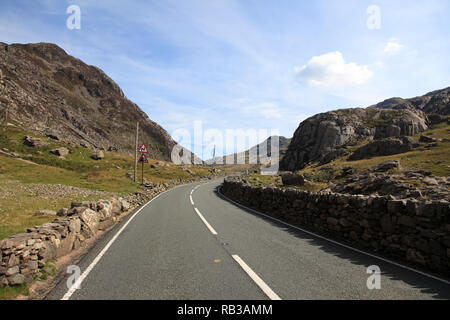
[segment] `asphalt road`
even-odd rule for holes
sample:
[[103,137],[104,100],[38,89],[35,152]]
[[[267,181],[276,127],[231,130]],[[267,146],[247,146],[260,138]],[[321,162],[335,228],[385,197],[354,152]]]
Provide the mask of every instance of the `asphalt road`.
[[[83,275],[80,289],[69,292],[65,278],[48,294],[47,299],[217,299],[237,300],[246,299],[450,299],[450,284],[350,249],[257,214],[223,198],[216,190],[222,181],[216,180],[208,183],[186,185],[171,190],[154,199],[135,215],[131,215],[100,240],[80,262],[79,266]],[[373,265],[380,267],[380,289],[369,290],[367,286],[367,268]]]

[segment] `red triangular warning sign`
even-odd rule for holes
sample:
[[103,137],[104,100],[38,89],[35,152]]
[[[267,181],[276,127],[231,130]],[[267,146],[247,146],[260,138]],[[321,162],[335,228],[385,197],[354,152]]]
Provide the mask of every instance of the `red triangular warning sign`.
[[145,145],[146,144],[142,144],[138,150],[138,152],[143,153],[149,153],[149,152],[147,148]]
[[143,154],[142,154],[139,160],[139,162],[148,163],[149,163],[147,157]]

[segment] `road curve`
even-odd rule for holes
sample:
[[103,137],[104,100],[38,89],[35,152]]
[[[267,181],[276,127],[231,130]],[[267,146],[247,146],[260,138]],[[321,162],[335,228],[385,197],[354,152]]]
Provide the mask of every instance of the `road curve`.
[[[259,299],[450,299],[450,285],[446,283],[349,249],[254,213],[223,198],[217,191],[222,180],[177,187],[155,198],[135,215],[131,215],[100,240],[79,263],[83,277],[79,290],[68,291],[65,278],[48,294],[47,299],[197,299],[224,299],[228,300]],[[380,289],[368,290],[367,285],[367,267],[377,265],[381,269]]]

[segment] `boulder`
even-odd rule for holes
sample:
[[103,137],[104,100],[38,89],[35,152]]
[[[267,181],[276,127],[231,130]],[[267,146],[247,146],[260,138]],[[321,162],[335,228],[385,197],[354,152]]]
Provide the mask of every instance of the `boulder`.
[[24,139],[24,144],[31,147],[41,147],[47,145],[49,144],[41,139],[30,136],[25,136]]
[[419,142],[424,143],[428,143],[435,142],[438,140],[434,138],[426,135],[421,135],[419,138]]
[[110,202],[112,206],[112,214],[115,215],[119,215],[121,213],[122,207],[121,203],[116,199],[111,199]]
[[68,209],[66,208],[61,208],[59,211],[58,209],[57,216],[66,216],[68,213]]
[[57,212],[52,210],[48,210],[44,209],[45,210],[39,210],[34,213],[34,216],[51,215],[55,216],[56,214],[57,216]]
[[100,160],[104,159],[105,156],[104,155],[103,151],[99,150],[100,151],[97,151],[93,154],[91,156],[92,159],[96,160]]
[[82,232],[86,237],[90,237],[96,234],[98,229],[99,223],[99,217],[98,213],[88,208],[81,213],[80,212],[81,228]]
[[19,267],[17,264],[16,266],[8,268],[5,274],[5,275],[9,277],[10,276],[12,276],[19,273]]
[[352,167],[343,167],[342,170],[342,175],[344,175],[345,176],[354,174],[356,171],[356,169]]
[[284,186],[302,186],[305,184],[305,180],[303,176],[301,174],[289,173],[283,173],[281,176],[282,182]]
[[61,140],[61,139],[57,134],[51,133],[46,133],[46,137],[50,138],[54,140]]
[[387,172],[387,171],[400,168],[400,161],[398,160],[390,160],[383,162],[369,169],[370,171],[375,172]]
[[23,284],[25,280],[25,276],[21,274],[16,274],[7,278],[9,285],[13,286],[18,285],[19,285]]
[[126,211],[130,209],[131,206],[130,205],[126,200],[122,199],[121,201],[120,199],[121,208],[122,206],[122,211]]
[[97,209],[101,217],[101,220],[106,220],[110,219],[113,215],[112,210],[112,205],[110,201],[106,201],[102,200],[97,203]]
[[348,159],[351,160],[357,160],[380,156],[392,155],[397,154],[404,153],[412,150],[415,147],[419,145],[413,138],[404,136],[397,138],[392,138],[394,137],[374,141],[363,146],[359,148],[352,153]]
[[11,268],[12,267],[18,266],[20,262],[19,257],[18,258],[15,254],[11,254],[9,257],[7,264],[7,267]]
[[49,152],[51,153],[58,156],[63,157],[67,156],[69,153],[69,149],[68,149],[64,147],[59,147],[61,148],[54,149]]
[[423,180],[424,183],[428,185],[439,185],[439,184],[436,179],[436,178],[429,177],[425,177]]

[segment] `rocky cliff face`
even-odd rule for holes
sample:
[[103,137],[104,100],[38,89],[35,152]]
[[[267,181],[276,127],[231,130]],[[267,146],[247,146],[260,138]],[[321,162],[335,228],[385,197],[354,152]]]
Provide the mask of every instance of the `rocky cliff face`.
[[414,135],[427,129],[429,124],[450,114],[450,87],[444,89],[431,92],[423,96],[409,99],[395,98],[388,99],[380,103],[367,108],[345,109],[318,114],[303,121],[299,126],[295,133],[285,156],[280,163],[280,170],[298,170],[303,168],[309,163],[318,162],[323,164],[348,153],[348,148],[365,140],[389,138]]
[[425,113],[419,110],[404,109],[392,110],[372,108],[357,108],[355,109],[344,109],[318,114],[303,121],[295,132],[286,154],[280,163],[281,169],[291,171],[301,169],[309,163],[315,162],[326,163],[349,152],[349,148],[365,140],[402,136],[410,136],[428,129]]
[[118,85],[101,70],[69,55],[57,45],[48,43],[26,44],[14,44],[10,45],[0,42],[0,121],[15,122],[22,126],[71,143],[97,149],[107,149],[131,152],[134,148],[134,139],[136,120],[140,123],[140,141],[145,141],[150,151],[150,157],[166,160],[170,159],[170,154],[175,143],[170,136],[163,128],[153,121],[132,101],[128,100]]

